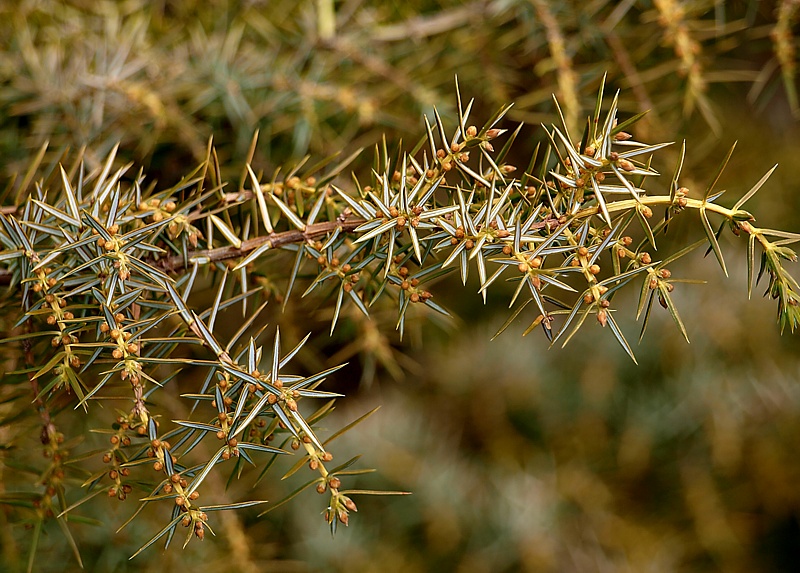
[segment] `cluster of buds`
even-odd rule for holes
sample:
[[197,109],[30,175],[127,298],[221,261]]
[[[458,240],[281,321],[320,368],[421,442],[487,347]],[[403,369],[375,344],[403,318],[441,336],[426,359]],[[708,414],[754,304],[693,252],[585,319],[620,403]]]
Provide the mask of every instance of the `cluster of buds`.
[[349,512],[357,512],[357,507],[354,501],[347,496],[339,493],[336,490],[331,497],[331,502],[325,512],[324,517],[326,521],[333,527],[337,520],[346,526],[349,524]]
[[129,483],[125,483],[124,478],[130,477],[130,468],[124,466],[126,458],[121,449],[131,445],[131,439],[127,434],[132,429],[129,419],[125,416],[119,416],[113,426],[116,432],[109,439],[111,446],[103,455],[103,462],[111,466],[108,472],[107,477],[113,482],[108,491],[108,497],[117,497],[120,501],[124,501],[133,488]]
[[682,210],[687,206],[688,202],[687,196],[689,191],[686,187],[681,187],[676,190],[675,195],[675,199],[673,204],[673,208],[677,210]]
[[[167,495],[175,494],[174,500],[176,505],[184,515],[181,522],[184,527],[193,527],[193,531],[196,537],[202,540],[205,534],[205,528],[207,520],[207,514],[201,510],[193,506],[193,502],[199,499],[200,495],[198,491],[187,492],[188,482],[185,477],[177,473],[173,473],[162,487],[163,493]],[[153,442],[158,442],[158,440],[153,440]]]
[[151,222],[159,222],[171,216],[171,215],[176,209],[176,203],[171,200],[162,201],[161,199],[155,198],[150,198],[152,199],[142,201],[138,206],[138,211],[143,212],[152,212],[148,217]]
[[401,280],[399,288],[406,293],[410,301],[414,303],[427,301],[433,297],[432,293],[426,290],[418,288],[420,281],[416,278],[409,278],[409,270],[407,266],[402,266],[396,269],[396,274]]
[[176,213],[177,205],[175,201],[171,199],[164,200],[157,198],[151,198],[141,201],[137,206],[137,210],[141,213],[150,213],[144,219],[138,219],[138,224],[143,226],[148,222],[153,223],[157,223],[169,218],[174,217],[167,227],[167,232],[170,239],[174,240],[184,234],[192,248],[197,248],[198,240],[204,237],[202,232],[190,224],[190,219],[184,214]]
[[154,458],[153,469],[159,472],[164,470],[165,466],[165,460],[166,456],[170,455],[170,460],[173,464],[177,461],[176,457],[170,453],[171,444],[167,441],[163,441],[158,439],[151,440],[150,447],[147,452],[148,457]]
[[51,339],[51,346],[55,348],[63,345],[65,349],[64,357],[61,364],[54,369],[54,373],[63,379],[66,369],[78,369],[81,365],[81,360],[72,350],[71,345],[79,342],[78,338],[68,331],[68,327],[64,322],[75,318],[73,312],[66,310],[67,301],[56,292],[49,292],[57,283],[57,279],[47,276],[53,272],[51,268],[47,268],[39,272],[38,280],[33,285],[33,292],[44,293],[44,303],[43,308],[49,308],[49,312],[46,316],[45,321],[50,326],[57,326],[60,333]]
[[670,270],[666,268],[663,268],[651,274],[648,284],[648,288],[651,290],[659,289],[658,296],[659,304],[666,309],[668,308],[667,302],[661,291],[663,289],[670,294],[674,289],[674,283],[668,282],[672,275]]
[[183,234],[185,234],[189,243],[193,248],[197,248],[198,242],[199,239],[203,238],[202,232],[191,224],[189,218],[182,214],[176,214],[171,222],[168,224],[167,229],[168,236],[174,241]]
[[202,511],[194,509],[188,509],[183,517],[181,521],[182,526],[187,528],[191,526],[193,528],[194,534],[198,539],[203,540],[205,535],[205,528],[207,524],[208,517],[206,513]]
[[[406,184],[413,186],[419,181],[418,176],[418,172],[415,166],[411,166],[406,168],[405,176]],[[403,174],[399,171],[394,171],[391,180],[392,183],[396,188],[403,179]],[[429,179],[432,177],[428,177]]]
[[[342,264],[339,258],[334,256],[329,259],[324,254],[320,254],[316,259],[317,263],[323,268],[336,272],[342,282],[345,291],[350,292],[361,279],[359,272],[353,272],[353,267],[348,263]],[[317,250],[322,252],[322,245],[320,244]],[[309,254],[309,258],[314,258]]]
[[121,250],[124,245],[124,241],[117,237],[121,227],[117,224],[113,224],[105,230],[111,238],[107,240],[102,236],[98,236],[99,232],[93,228],[92,233],[96,238],[95,243],[100,250],[111,255],[114,259],[113,266],[120,280],[124,281],[129,279],[131,275],[127,255]]
[[[286,190],[301,190],[307,192],[312,192],[315,190],[317,181],[315,177],[310,176],[303,181],[300,177],[294,175],[289,177],[284,182],[276,182],[273,184],[267,184],[261,185],[262,192],[272,193],[277,196],[283,196],[285,191]],[[292,195],[288,194],[287,199]]]
[[[129,380],[132,386],[136,387],[140,384],[141,378],[141,365],[134,359],[140,353],[140,344],[130,341],[133,335],[130,331],[122,330],[118,327],[110,325],[104,321],[100,326],[100,331],[108,336],[112,342],[116,345],[112,351],[112,357],[116,360],[125,360],[125,365],[120,373],[122,380]],[[121,313],[116,313],[115,318],[117,325],[121,325],[127,318]]]

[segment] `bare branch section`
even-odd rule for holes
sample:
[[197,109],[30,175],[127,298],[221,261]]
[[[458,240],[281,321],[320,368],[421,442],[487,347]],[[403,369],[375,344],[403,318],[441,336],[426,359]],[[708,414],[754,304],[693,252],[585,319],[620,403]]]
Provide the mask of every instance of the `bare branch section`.
[[[303,231],[297,230],[290,230],[282,232],[276,232],[269,235],[242,241],[241,247],[223,247],[212,249],[188,251],[188,260],[199,259],[210,262],[215,262],[240,258],[269,243],[270,248],[276,249],[286,245],[315,241],[330,234],[337,229],[348,234],[367,221],[363,219],[350,217],[331,222],[325,222],[308,225]],[[185,268],[186,259],[179,255],[175,255],[168,258],[155,261],[154,265],[169,273]]]

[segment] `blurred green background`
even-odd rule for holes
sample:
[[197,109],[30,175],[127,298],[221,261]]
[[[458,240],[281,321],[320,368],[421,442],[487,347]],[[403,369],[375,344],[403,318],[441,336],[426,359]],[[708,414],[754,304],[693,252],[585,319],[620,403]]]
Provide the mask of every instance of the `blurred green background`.
[[[326,424],[333,430],[380,404],[379,413],[338,441],[337,458],[358,454],[379,472],[358,478],[356,487],[412,491],[412,497],[358,497],[359,513],[333,538],[321,517],[321,500],[310,490],[261,521],[246,511],[217,520],[219,537],[126,559],[166,518],[146,513],[120,534],[112,533],[133,511],[134,503],[90,502],[83,512],[104,521],[108,527],[75,526],[88,571],[177,571],[211,567],[249,571],[545,572],[796,571],[800,568],[800,352],[797,335],[779,333],[773,301],[747,297],[744,241],[724,235],[730,278],[697,250],[672,271],[709,284],[680,286],[674,295],[692,341],[687,346],[666,312],[651,321],[634,365],[602,327],[592,324],[565,348],[551,348],[538,329],[523,339],[524,317],[494,341],[490,340],[508,316],[507,293],[495,292],[485,307],[472,280],[465,289],[455,277],[435,284],[434,295],[459,318],[447,325],[420,318],[403,343],[396,339],[391,316],[375,325],[353,317],[331,338],[299,307],[271,316],[291,340],[314,328],[318,353],[307,360],[353,365],[326,388],[348,393]],[[121,141],[120,155],[144,166],[149,178],[169,185],[203,158],[211,134],[227,176],[238,179],[255,128],[261,131],[253,162],[268,172],[302,158],[373,145],[382,136],[414,146],[434,105],[452,123],[457,75],[464,98],[476,97],[475,118],[484,118],[504,102],[516,102],[505,127],[527,122],[514,151],[522,165],[543,133],[534,125],[557,121],[550,94],[558,94],[569,122],[577,123],[589,109],[604,73],[620,95],[622,115],[653,110],[634,134],[645,141],[688,140],[683,185],[702,190],[733,141],[739,146],[718,187],[730,189],[730,205],[777,162],[781,167],[748,206],[763,227],[800,230],[800,183],[795,174],[800,138],[791,68],[779,40],[797,24],[797,2],[696,2],[400,1],[88,1],[0,1],[0,170],[6,178],[22,171],[45,140],[51,141],[46,163],[57,161],[62,150],[85,148],[90,165]],[[65,571],[74,565],[68,547],[55,527],[42,541],[37,571]],[[16,570],[27,557],[26,530],[0,527],[0,570]],[[298,484],[277,482],[277,474],[255,495],[251,477],[231,486],[230,497],[279,499]],[[695,219],[670,228],[675,244],[686,244],[700,229]],[[619,318],[630,340],[636,339],[635,293],[627,293],[629,311]],[[655,168],[670,174],[677,150],[662,153]],[[672,253],[669,237],[658,246]]]

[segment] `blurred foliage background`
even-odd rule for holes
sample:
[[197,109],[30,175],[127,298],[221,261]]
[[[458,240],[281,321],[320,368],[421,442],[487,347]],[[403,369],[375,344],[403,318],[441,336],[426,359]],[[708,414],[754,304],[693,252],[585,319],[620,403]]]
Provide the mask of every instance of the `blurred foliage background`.
[[[359,453],[379,472],[361,478],[364,487],[413,491],[413,497],[359,499],[359,515],[332,540],[312,492],[257,521],[247,511],[223,518],[224,535],[186,549],[151,550],[128,563],[127,558],[162,521],[141,518],[118,536],[112,532],[133,512],[133,503],[97,503],[84,510],[109,526],[76,526],[88,571],[117,571],[232,566],[242,571],[649,571],[796,571],[800,558],[800,346],[795,335],[780,336],[770,300],[747,300],[745,245],[728,240],[729,280],[699,251],[683,262],[683,275],[709,280],[706,286],[687,285],[674,293],[693,342],[686,346],[667,314],[650,325],[633,364],[598,324],[563,348],[550,349],[538,330],[522,339],[523,323],[490,342],[509,312],[496,304],[481,305],[476,283],[442,280],[434,293],[459,319],[445,326],[421,319],[402,345],[393,331],[393,320],[367,322],[354,316],[329,340],[323,320],[296,305],[271,317],[286,333],[318,330],[317,351],[307,361],[328,364],[349,360],[352,366],[327,389],[347,392],[329,424],[333,429],[379,404],[383,408],[364,425],[340,440],[342,455]],[[436,108],[452,122],[456,75],[465,97],[475,97],[478,118],[513,100],[509,120],[529,123],[515,145],[522,164],[542,135],[535,124],[556,122],[551,94],[557,94],[570,124],[580,125],[604,76],[620,94],[622,112],[651,111],[635,133],[641,141],[687,140],[686,186],[703,187],[733,140],[740,143],[721,185],[738,198],[775,163],[782,165],[750,205],[763,226],[800,230],[800,185],[793,171],[800,145],[795,69],[799,2],[696,0],[554,2],[547,0],[406,1],[170,0],[0,1],[0,170],[6,180],[23,171],[45,141],[51,142],[45,164],[56,162],[64,148],[82,149],[90,165],[121,141],[120,157],[134,160],[163,186],[175,181],[202,159],[212,135],[227,176],[238,179],[255,129],[261,131],[253,162],[267,172],[302,159],[375,144],[383,136],[413,145],[422,134],[422,115]],[[14,570],[27,559],[26,531],[0,527],[0,570]],[[54,530],[42,540],[48,558],[36,562],[41,571],[62,571],[72,563],[65,540]],[[266,498],[278,501],[293,485],[269,482]],[[670,232],[683,240],[697,226],[678,222]],[[631,335],[637,332],[630,292],[629,315],[620,319]],[[233,484],[230,497],[248,496],[249,483]],[[4,466],[2,480],[15,480],[14,470]]]

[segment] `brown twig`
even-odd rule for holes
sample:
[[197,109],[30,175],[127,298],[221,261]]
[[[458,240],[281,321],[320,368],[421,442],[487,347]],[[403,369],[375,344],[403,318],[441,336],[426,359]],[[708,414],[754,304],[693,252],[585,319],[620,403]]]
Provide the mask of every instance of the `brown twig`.
[[190,251],[186,259],[181,255],[174,255],[158,261],[154,264],[166,272],[178,270],[184,267],[186,260],[194,258],[204,258],[211,262],[226,260],[242,257],[267,243],[271,243],[271,248],[276,248],[289,244],[311,241],[324,236],[339,227],[345,232],[351,232],[366,221],[361,218],[348,218],[340,216],[337,220],[318,223],[306,226],[304,230],[292,230],[268,235],[243,241],[239,249],[233,246],[202,250]]

